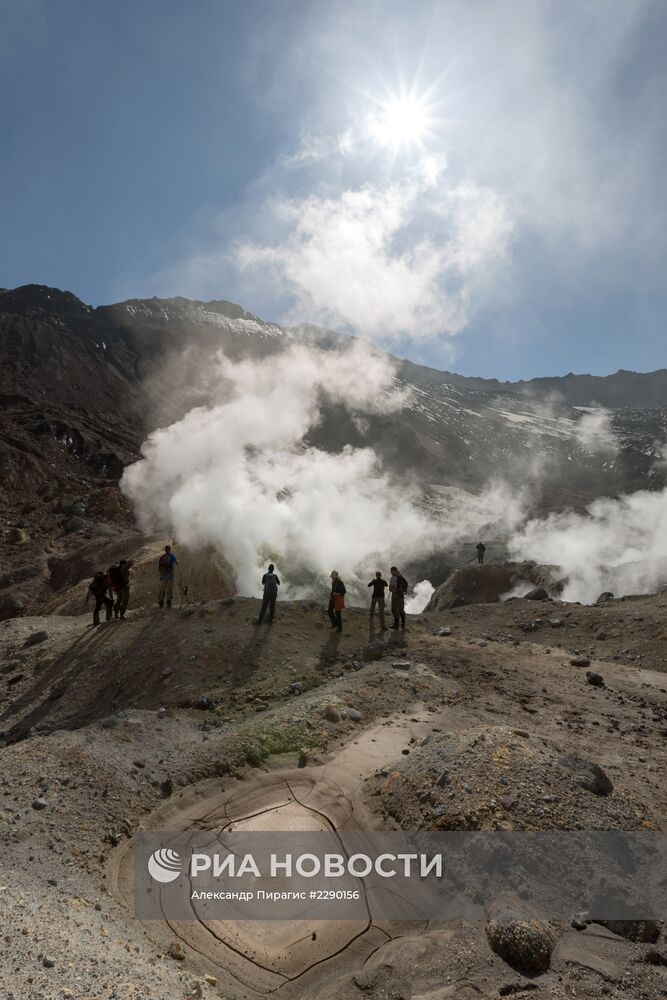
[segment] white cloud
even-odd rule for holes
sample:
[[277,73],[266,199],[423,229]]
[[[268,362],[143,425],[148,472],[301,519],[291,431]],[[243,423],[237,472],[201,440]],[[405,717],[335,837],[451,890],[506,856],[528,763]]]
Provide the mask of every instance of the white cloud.
[[344,190],[338,197],[313,196],[279,201],[271,207],[287,228],[287,236],[274,244],[244,243],[237,247],[235,256],[241,268],[268,272],[276,283],[291,290],[295,299],[288,319],[293,322],[310,321],[363,334],[386,344],[403,337],[421,341],[458,333],[466,326],[483,270],[487,272],[506,256],[513,228],[507,207],[494,192],[467,182],[448,188],[441,174],[430,170],[427,177],[414,175],[397,182]]

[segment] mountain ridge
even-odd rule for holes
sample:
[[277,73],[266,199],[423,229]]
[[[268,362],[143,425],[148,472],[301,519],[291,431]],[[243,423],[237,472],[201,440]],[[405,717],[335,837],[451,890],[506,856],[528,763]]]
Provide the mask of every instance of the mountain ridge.
[[[196,405],[210,406],[212,398],[206,378],[220,349],[232,360],[262,361],[299,342],[334,351],[352,338],[310,326],[284,328],[264,321],[226,299],[205,303],[182,298],[138,299],[93,308],[68,292],[34,284],[0,292],[0,393],[4,418],[0,436],[0,519],[6,544],[5,572],[0,578],[0,618],[49,601],[54,590],[90,570],[92,555],[78,560],[77,553],[94,551],[94,539],[137,538],[132,509],[118,488],[123,469],[140,457],[142,443],[152,431],[180,419]],[[389,476],[416,489],[428,514],[440,521],[462,523],[465,535],[483,530],[488,539],[495,538],[502,510],[479,499],[490,484],[500,479],[518,493],[528,487],[534,514],[571,507],[581,510],[595,498],[663,486],[666,472],[656,458],[667,437],[667,372],[568,377],[576,403],[553,393],[553,380],[506,384],[447,373],[395,359],[394,391],[401,394],[403,408],[370,415],[361,423],[343,408],[323,401],[320,418],[306,442],[333,453],[347,446],[372,448]],[[611,453],[581,437],[582,407],[601,401],[600,383],[640,406],[613,407],[609,420],[617,444]],[[437,555],[429,576],[436,580],[444,571]],[[660,396],[663,381],[666,387],[661,407],[644,405]],[[598,399],[581,396],[592,383]]]

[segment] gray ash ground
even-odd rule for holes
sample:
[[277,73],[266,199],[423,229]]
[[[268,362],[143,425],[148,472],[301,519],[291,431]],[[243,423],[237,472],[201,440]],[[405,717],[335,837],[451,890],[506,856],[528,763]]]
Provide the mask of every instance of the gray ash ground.
[[[591,608],[521,601],[464,608],[410,618],[404,646],[393,645],[375,662],[362,658],[369,636],[367,613],[351,609],[341,638],[332,638],[318,606],[281,604],[275,625],[258,630],[252,623],[258,601],[213,601],[194,611],[135,609],[127,622],[89,629],[89,617],[22,618],[0,625],[0,728],[14,739],[0,751],[0,920],[2,924],[1,996],[18,1000],[140,1000],[252,996],[220,978],[215,986],[193,952],[180,962],[158,945],[106,889],[108,860],[156,808],[195,783],[297,767],[304,754],[308,765],[321,766],[372,731],[384,758],[359,793],[374,808],[377,828],[442,828],[587,829],[664,829],[667,822],[667,706],[665,594]],[[491,950],[483,923],[410,929],[366,960],[329,979],[324,968],[317,992],[325,1000],[433,1000],[509,996],[587,1000],[598,996],[653,1000],[667,995],[664,939],[636,943],[597,925],[557,926],[549,970],[538,976],[513,967]],[[574,757],[601,768],[614,789],[599,795],[577,783],[579,775],[564,759]],[[601,688],[588,684],[585,669],[571,664],[578,653],[605,679]],[[380,737],[384,725],[405,735],[385,749]],[[443,624],[452,629],[450,637],[433,634]],[[31,645],[25,641],[41,631],[47,637]]]

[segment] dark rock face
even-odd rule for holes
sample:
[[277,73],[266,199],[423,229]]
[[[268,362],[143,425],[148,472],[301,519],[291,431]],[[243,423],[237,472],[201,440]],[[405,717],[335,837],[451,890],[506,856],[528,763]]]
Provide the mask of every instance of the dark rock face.
[[546,599],[548,594],[545,583],[557,593],[562,587],[562,582],[557,579],[555,568],[542,566],[530,561],[522,562],[505,562],[497,561],[483,565],[465,566],[456,570],[436,589],[425,610],[430,611],[453,608],[469,604],[495,603],[517,588],[532,584],[536,585],[524,597],[534,600]]

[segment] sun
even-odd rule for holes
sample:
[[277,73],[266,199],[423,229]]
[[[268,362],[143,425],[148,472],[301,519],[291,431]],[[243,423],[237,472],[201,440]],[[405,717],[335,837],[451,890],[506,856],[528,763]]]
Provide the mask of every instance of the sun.
[[371,133],[380,143],[396,152],[402,147],[424,146],[430,132],[433,121],[427,98],[411,93],[402,93],[397,95],[392,95],[378,103],[377,109],[369,116],[369,128]]

